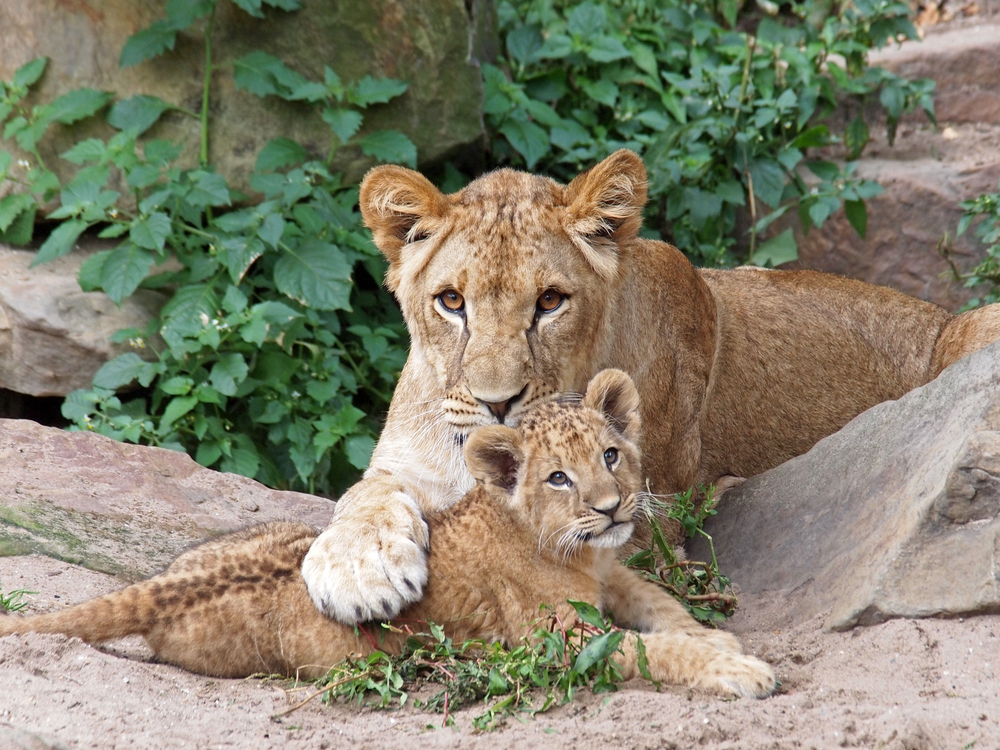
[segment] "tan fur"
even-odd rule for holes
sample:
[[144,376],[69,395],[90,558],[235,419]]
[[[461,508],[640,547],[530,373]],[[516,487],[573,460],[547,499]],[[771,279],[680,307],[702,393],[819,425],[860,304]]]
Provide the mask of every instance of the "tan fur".
[[[582,401],[543,403],[526,414],[519,428],[486,427],[472,434],[465,452],[471,469],[480,482],[460,503],[432,518],[431,573],[423,600],[404,611],[396,622],[420,631],[428,620],[441,624],[456,642],[475,637],[514,645],[531,633],[542,603],[551,603],[567,623],[575,616],[566,599],[586,601],[614,614],[619,622],[640,629],[654,679],[749,696],[764,696],[774,688],[774,675],[766,664],[743,654],[730,634],[703,629],[663,590],[618,565],[616,551],[632,532],[640,484],[638,395],[626,374],[613,370],[599,374]],[[27,631],[64,633],[93,643],[141,633],[160,659],[205,674],[234,677],[261,672],[316,677],[350,654],[369,654],[375,647],[361,631],[329,620],[314,608],[298,569],[316,534],[303,524],[272,523],[220,538],[181,555],[165,572],[149,580],[58,613],[0,620],[0,636]],[[366,629],[388,652],[399,653],[405,637],[370,625]],[[634,633],[626,638],[622,659],[625,677],[638,676]],[[553,472],[563,472],[569,480],[564,486],[551,483]]]
[[[474,426],[496,423],[499,410],[509,425],[535,400],[580,390],[599,369],[615,366],[631,374],[641,396],[646,430],[642,457],[654,493],[669,493],[729,477],[750,477],[801,453],[869,407],[927,382],[958,358],[1000,337],[1000,306],[955,317],[939,307],[882,287],[811,271],[698,270],[671,245],[638,237],[646,194],[646,173],[639,157],[623,149],[564,186],[544,177],[504,169],[484,176],[454,195],[442,195],[424,177],[400,167],[376,167],[363,181],[360,197],[363,216],[390,265],[386,281],[400,302],[413,343],[368,473],[339,503],[333,521],[307,556],[303,570],[313,600],[329,614],[347,623],[360,614],[392,613],[419,596],[402,582],[423,584],[426,535],[423,515],[452,504],[471,485],[457,446]],[[536,302],[547,289],[566,295],[561,307],[536,316]],[[460,293],[465,305],[460,315],[446,311],[436,297],[447,289]]]

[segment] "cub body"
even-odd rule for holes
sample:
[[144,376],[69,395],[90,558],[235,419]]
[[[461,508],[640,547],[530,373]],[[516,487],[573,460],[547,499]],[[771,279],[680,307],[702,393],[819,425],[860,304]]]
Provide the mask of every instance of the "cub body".
[[[431,517],[430,577],[422,599],[399,614],[398,622],[419,630],[426,621],[438,622],[455,641],[477,638],[514,645],[531,633],[542,604],[551,604],[566,622],[575,616],[566,599],[585,601],[614,614],[618,622],[641,630],[654,679],[747,696],[764,696],[774,688],[773,672],[763,662],[743,654],[732,635],[703,628],[668,594],[617,564],[617,550],[631,535],[641,485],[638,396],[626,374],[608,370],[595,377],[582,400],[542,403],[526,413],[518,429],[490,426],[471,434],[465,450],[471,472],[480,480],[460,503]],[[298,569],[316,535],[308,526],[292,523],[270,523],[222,537],[181,555],[166,571],[152,578],[61,612],[24,618],[0,617],[0,636],[27,631],[64,633],[94,643],[141,633],[161,660],[204,674],[235,677],[264,672],[317,677],[350,654],[364,655],[378,648],[399,654],[406,637],[377,627],[353,628],[326,618],[314,606]],[[621,658],[626,677],[638,676],[635,635],[626,637]]]

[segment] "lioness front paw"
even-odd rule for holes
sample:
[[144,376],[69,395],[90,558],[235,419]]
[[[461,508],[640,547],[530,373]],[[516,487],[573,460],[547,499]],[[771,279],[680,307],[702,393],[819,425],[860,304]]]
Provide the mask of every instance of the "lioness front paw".
[[388,492],[380,503],[367,498],[357,503],[341,516],[335,516],[333,523],[313,543],[303,562],[302,573],[310,595],[317,608],[327,616],[346,624],[376,620],[386,620],[396,615],[407,605],[420,599],[427,580],[428,529],[414,501],[404,492]]
[[706,676],[710,686],[723,692],[737,695],[743,697],[762,698],[771,694],[776,687],[776,679],[772,668],[764,662],[752,656],[730,653],[723,653],[709,663]]

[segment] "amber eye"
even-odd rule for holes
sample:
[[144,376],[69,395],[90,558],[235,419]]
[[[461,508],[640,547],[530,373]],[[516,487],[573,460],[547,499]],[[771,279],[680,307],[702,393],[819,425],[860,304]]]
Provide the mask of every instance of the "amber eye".
[[564,472],[556,471],[551,474],[548,478],[549,484],[560,487],[569,485],[570,481],[568,477]]
[[450,288],[438,295],[438,299],[445,308],[451,312],[461,312],[464,308],[464,299],[460,293]]
[[539,312],[547,313],[555,310],[560,306],[564,299],[564,295],[553,289],[548,289],[541,294],[538,299],[536,305]]
[[609,469],[614,467],[614,466],[618,461],[619,457],[619,453],[617,449],[613,448],[608,448],[604,453],[604,459]]

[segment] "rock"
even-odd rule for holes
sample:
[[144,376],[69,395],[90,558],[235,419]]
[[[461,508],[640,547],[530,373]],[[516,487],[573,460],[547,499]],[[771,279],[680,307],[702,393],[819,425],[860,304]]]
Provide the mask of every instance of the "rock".
[[0,747],[4,750],[69,750],[68,746],[54,739],[46,737],[40,734],[20,729],[5,723],[0,725]]
[[166,298],[158,292],[139,290],[118,307],[103,293],[82,291],[77,282],[78,267],[91,255],[90,251],[73,253],[50,263],[30,268],[35,253],[0,245],[0,388],[34,396],[63,396],[76,389],[90,386],[93,375],[102,364],[129,346],[110,344],[110,336],[120,329],[131,327],[142,328],[156,315]]
[[304,494],[271,490],[248,478],[199,467],[188,455],[163,449],[124,444],[92,433],[65,432],[24,420],[0,420],[0,555],[21,555],[37,552],[104,572],[131,578],[146,577],[164,568],[176,555],[198,542],[238,528],[272,520],[295,519],[322,528],[329,522],[334,506],[329,500]]
[[[260,48],[311,79],[322,81],[326,64],[348,82],[368,75],[408,80],[410,91],[388,105],[374,105],[365,111],[365,130],[399,129],[416,143],[421,163],[434,162],[483,137],[482,88],[477,56],[495,50],[497,44],[493,5],[485,0],[420,0],[408,3],[397,0],[339,0],[325,3],[305,3],[302,10],[290,13],[265,7],[265,19],[254,19],[230,3],[218,3],[213,38],[213,59],[220,69],[213,78],[210,131],[211,159],[232,186],[250,193],[247,178],[263,144],[280,135],[301,142],[314,156],[325,159],[331,147],[330,130],[311,106],[235,90],[230,62]],[[32,102],[46,102],[81,86],[113,91],[120,100],[138,94],[153,95],[180,107],[200,112],[204,63],[203,38],[198,24],[178,36],[174,50],[131,68],[119,69],[119,56],[128,37],[165,17],[163,0],[89,0],[85,3],[60,0],[5,0],[0,28],[0,79],[10,80],[15,70],[38,55],[51,58]],[[84,136],[108,136],[114,131],[101,123],[87,121],[75,127],[54,126],[42,142],[41,153],[47,164],[65,179],[76,167],[56,157]],[[186,163],[195,164],[200,143],[199,120],[179,112],[168,112],[147,135],[184,142]],[[334,165],[355,180],[373,162],[353,147],[340,151]]]
[[889,158],[891,151],[883,158],[868,158],[859,162],[857,173],[860,177],[877,180],[885,189],[884,193],[867,202],[869,218],[866,237],[860,237],[841,211],[831,217],[819,228],[804,234],[796,218],[786,222],[781,227],[794,226],[799,247],[799,261],[785,268],[806,268],[835,273],[894,288],[954,311],[973,297],[984,294],[987,288],[967,289],[950,275],[949,265],[936,249],[947,232],[952,238],[953,260],[962,273],[974,267],[985,251],[971,230],[957,238],[953,236],[962,213],[958,203],[987,191],[995,191],[1000,174],[1000,160],[985,166],[968,166],[925,157],[908,160]]
[[[844,629],[897,617],[957,616],[1000,611],[1000,574],[995,567],[1000,550],[1000,342],[957,362],[932,383],[862,413],[837,433],[817,443],[812,450],[746,482],[723,496],[718,514],[706,523],[705,529],[713,538],[721,569],[745,592],[791,591],[795,602],[792,615],[798,621],[826,612],[827,629]],[[699,560],[708,550],[695,544],[691,554]]]
[[994,21],[966,28],[957,28],[927,36],[922,42],[915,41],[885,48],[869,56],[870,65],[880,66],[908,79],[931,78],[936,81],[935,110],[939,122],[986,122],[1000,125],[1000,23]]

